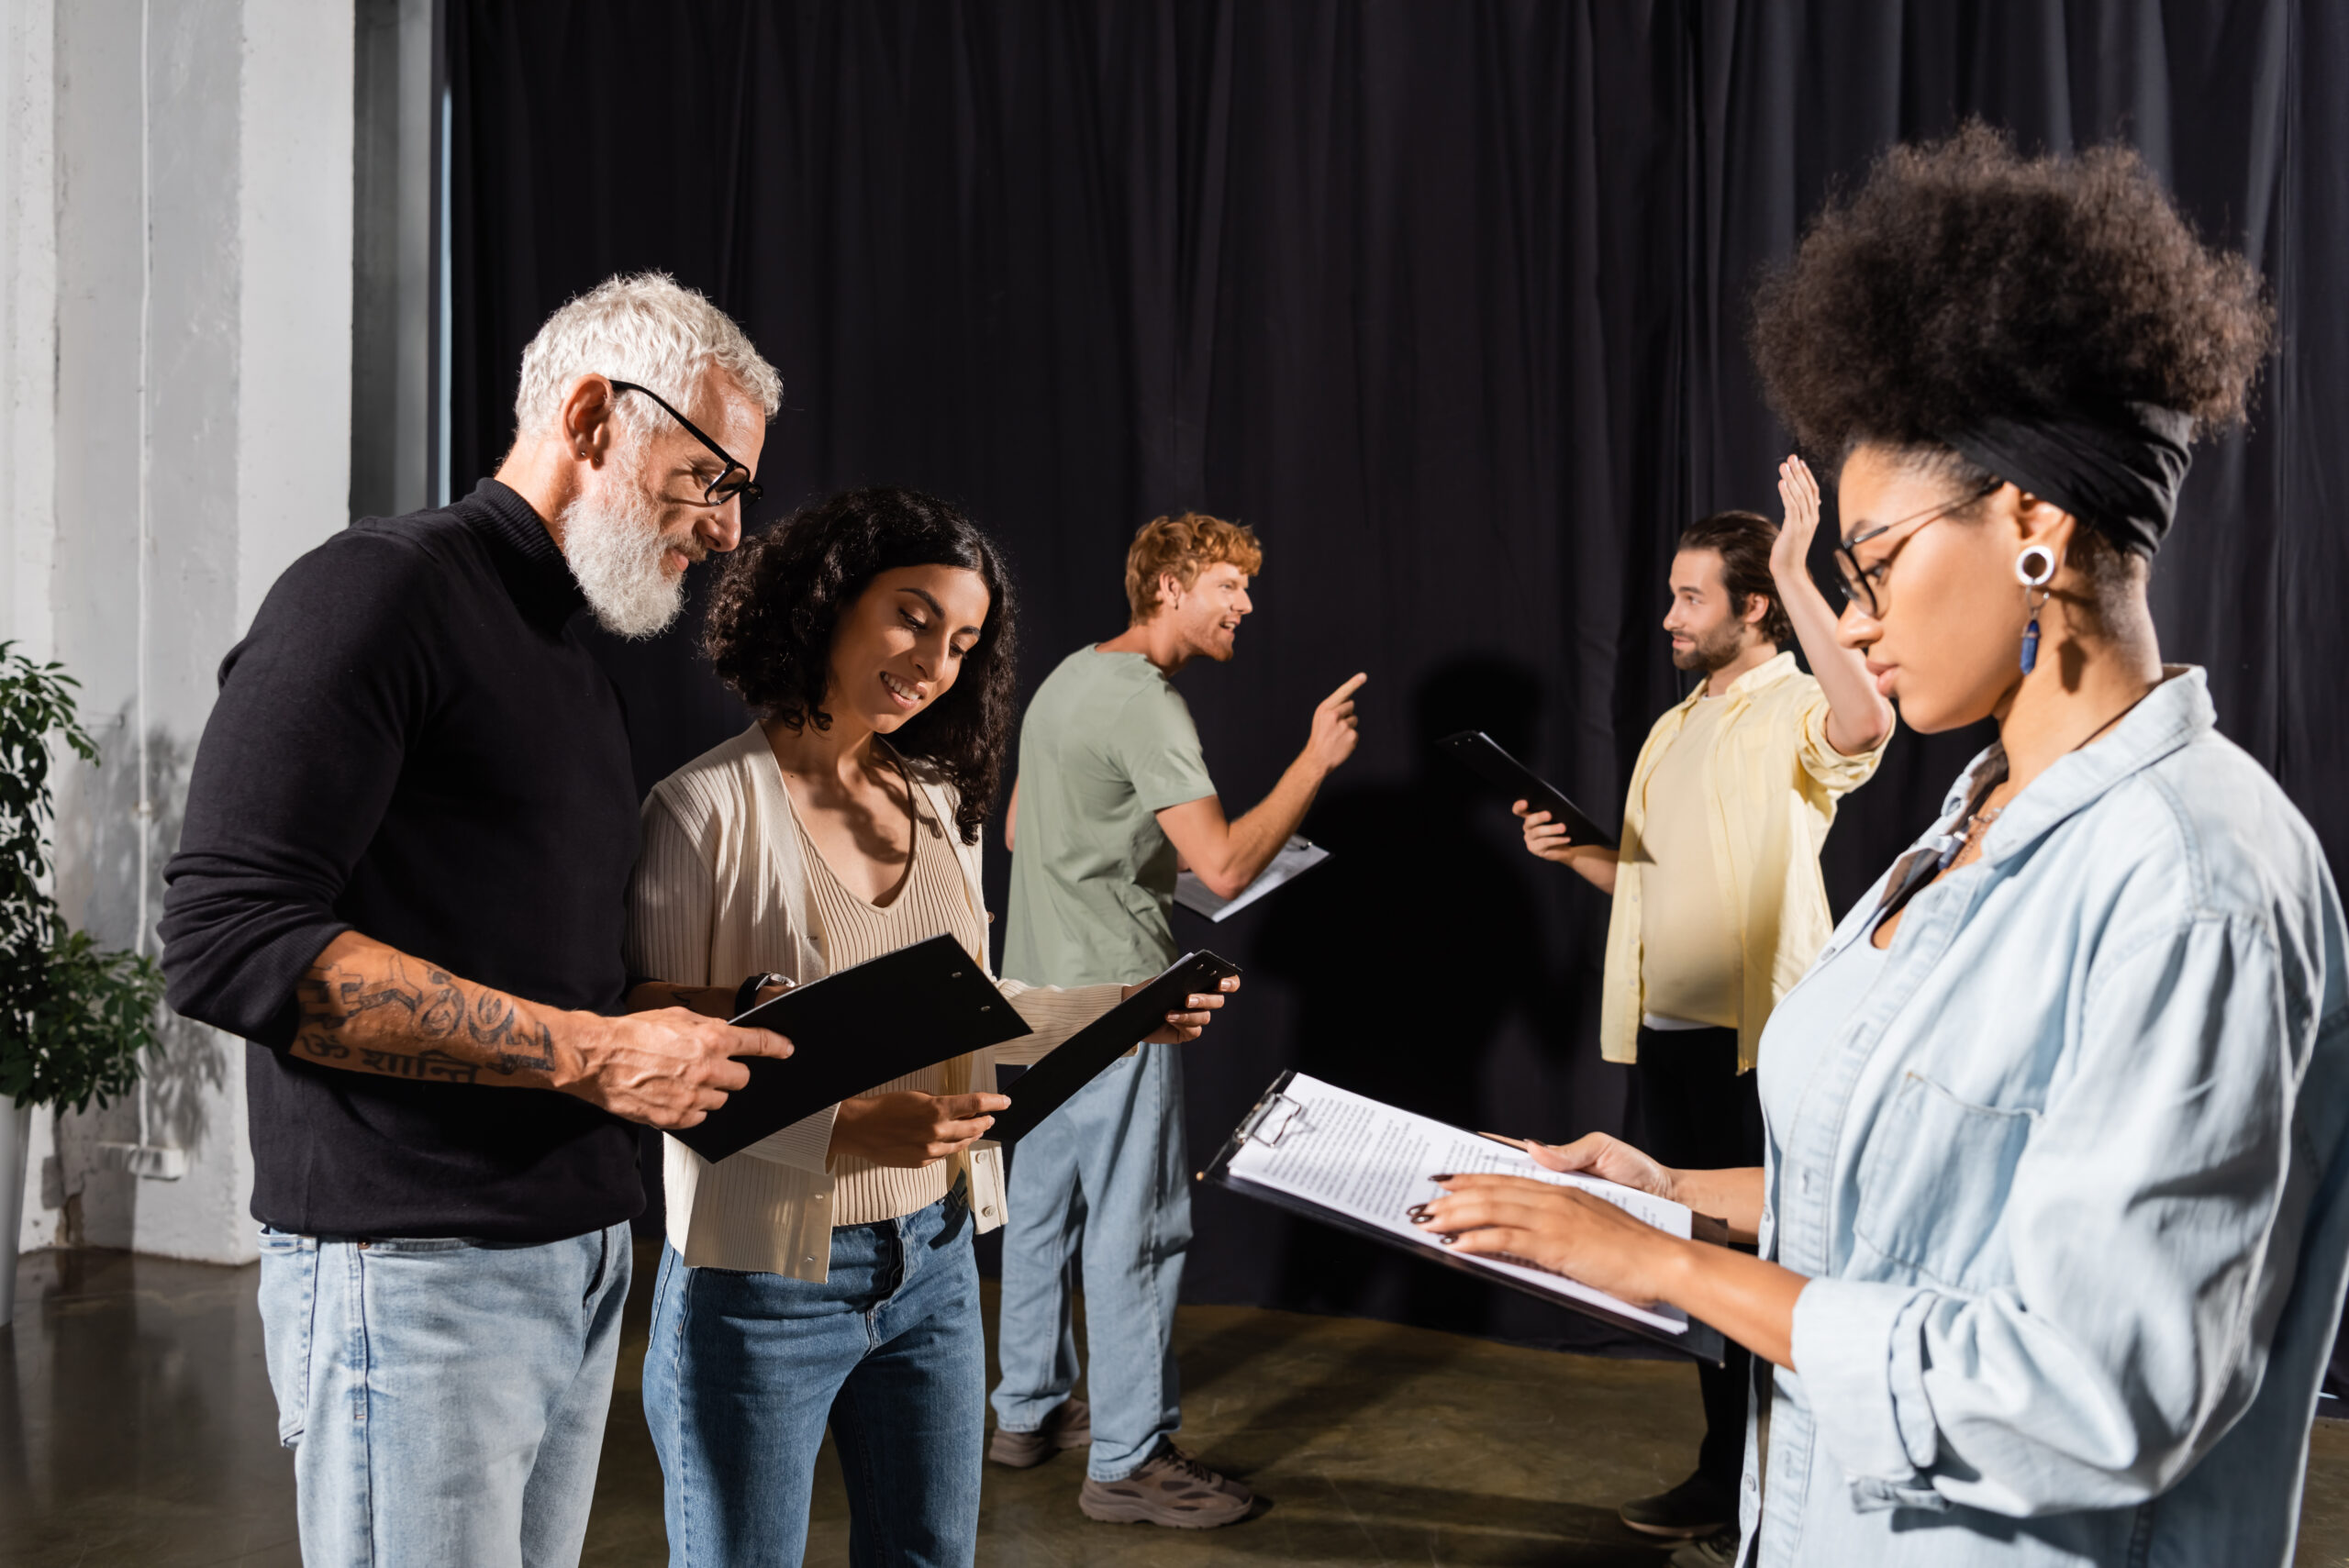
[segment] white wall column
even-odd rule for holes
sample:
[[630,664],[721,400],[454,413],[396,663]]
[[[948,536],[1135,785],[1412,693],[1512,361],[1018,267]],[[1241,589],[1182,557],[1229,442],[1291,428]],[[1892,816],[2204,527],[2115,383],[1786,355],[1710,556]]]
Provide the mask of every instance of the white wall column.
[[[83,683],[83,713],[105,754],[100,768],[69,767],[61,777],[58,894],[69,918],[108,945],[155,951],[163,864],[175,846],[188,770],[213,697],[217,667],[285,563],[347,520],[350,440],[353,16],[351,0],[9,0],[7,328],[9,573],[1,636],[36,637]],[[241,1042],[172,1019],[164,1061],[150,1065],[145,1100],[57,1119],[54,1148],[29,1183],[23,1243],[106,1245],[228,1262],[253,1255]],[[155,1144],[185,1151],[186,1174],[165,1182],[111,1168],[100,1144]],[[52,150],[44,171],[18,126],[42,121]],[[18,32],[49,41],[47,66],[16,46]],[[43,444],[51,456],[48,481],[26,473]],[[38,439],[45,395],[50,435]]]

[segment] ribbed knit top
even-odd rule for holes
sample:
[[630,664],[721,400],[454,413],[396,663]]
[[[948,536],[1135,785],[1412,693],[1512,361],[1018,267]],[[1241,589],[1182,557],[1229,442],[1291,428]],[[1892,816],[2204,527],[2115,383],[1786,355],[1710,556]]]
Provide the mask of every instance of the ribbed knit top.
[[[683,985],[732,987],[751,973],[775,972],[806,984],[830,972],[798,817],[762,727],[752,725],[656,785],[643,806],[643,851],[629,887],[629,969]],[[687,1266],[774,1273],[818,1284],[828,1279],[836,1182],[829,1151],[837,1107],[827,1106],[714,1164],[672,1137],[663,1138],[664,1230]],[[1114,984],[1064,990],[997,978],[996,986],[1031,1030],[968,1058],[972,1091],[995,1091],[996,1062],[1032,1064],[1118,1002],[1122,989]],[[1001,1226],[1008,1207],[1001,1151],[983,1142],[945,1164],[947,1180],[968,1176],[974,1228],[982,1233]],[[970,920],[985,929],[980,847],[951,834],[934,844],[960,872]],[[955,792],[918,766],[909,769],[921,817],[952,824],[958,808]]]
[[[942,933],[953,936],[976,961],[982,954],[985,935],[964,889],[962,873],[939,824],[916,813],[911,864],[885,904],[875,906],[845,886],[807,834],[804,823],[797,825],[809,893],[820,923],[822,946],[829,965],[835,973]],[[832,1223],[835,1228],[877,1222],[916,1212],[942,1198],[949,1189],[949,1162],[942,1160],[917,1169],[877,1165],[856,1155],[835,1156]],[[869,1093],[915,1091],[936,1095],[968,1094],[973,1080],[970,1060],[960,1058],[892,1080]]]

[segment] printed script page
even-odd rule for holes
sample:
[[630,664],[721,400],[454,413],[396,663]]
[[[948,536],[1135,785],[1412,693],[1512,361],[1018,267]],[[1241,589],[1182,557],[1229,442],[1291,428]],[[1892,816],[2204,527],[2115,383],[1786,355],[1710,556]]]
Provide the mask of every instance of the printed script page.
[[1192,910],[1219,923],[1329,858],[1329,851],[1299,837],[1292,837],[1263,873],[1233,899],[1225,901],[1206,887],[1195,873],[1186,871],[1178,874],[1174,900]]
[[1375,1101],[1298,1073],[1228,1164],[1230,1174],[1314,1202],[1443,1255],[1519,1280],[1568,1301],[1592,1304],[1668,1333],[1687,1332],[1686,1316],[1670,1307],[1641,1307],[1554,1273],[1491,1259],[1453,1254],[1407,1218],[1406,1209],[1442,1193],[1428,1177],[1444,1172],[1520,1175],[1580,1188],[1667,1232],[1685,1238],[1690,1234],[1690,1210],[1677,1203],[1597,1178],[1548,1172],[1520,1150]]

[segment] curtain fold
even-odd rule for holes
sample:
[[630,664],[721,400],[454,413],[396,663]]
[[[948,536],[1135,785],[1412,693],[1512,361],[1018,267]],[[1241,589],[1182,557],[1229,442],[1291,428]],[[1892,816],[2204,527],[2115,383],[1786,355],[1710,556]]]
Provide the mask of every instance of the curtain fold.
[[[1884,146],[1983,115],[2032,146],[2071,149],[2121,136],[2141,148],[2206,234],[2247,249],[2274,284],[2285,336],[2249,433],[2202,449],[2154,581],[2166,655],[2209,665],[2223,728],[2277,773],[2338,857],[2349,843],[2349,754],[2337,693],[2349,313],[2332,282],[2349,250],[2349,199],[2326,154],[2345,145],[2349,20],[2310,1],[1657,0],[693,0],[649,13],[622,0],[448,0],[453,140],[454,471],[465,484],[504,450],[519,349],[552,306],[617,270],[662,268],[734,313],[784,373],[787,395],[761,465],[771,515],[845,484],[903,482],[955,498],[1003,540],[1018,571],[1030,685],[1073,649],[1121,628],[1124,544],[1148,517],[1192,506],[1255,524],[1268,553],[1236,663],[1183,675],[1228,805],[1252,804],[1303,740],[1312,703],[1362,668],[1364,741],[1307,826],[1336,852],[1326,867],[1225,928],[1181,927],[1251,970],[1248,996],[1188,1058],[1193,1143],[1204,1155],[1279,1067],[1297,1064],[1455,1120],[1554,1136],[1627,1124],[1626,1085],[1591,1043],[1606,907],[1586,887],[1521,855],[1509,818],[1428,752],[1433,735],[1484,727],[1610,818],[1649,723],[1684,690],[1658,628],[1673,539],[1694,516],[1732,505],[1771,510],[1786,436],[1765,413],[1743,344],[1749,293],[1837,182],[1855,182]],[[1193,1298],[1343,1309],[1535,1339],[1575,1332],[1550,1309],[1453,1281],[1206,1193],[1186,1284]],[[740,726],[742,712],[697,664],[690,625],[652,644],[607,646],[647,784]],[[1849,799],[1826,858],[1839,908],[1907,842],[1982,736],[1901,737],[1877,780]]]

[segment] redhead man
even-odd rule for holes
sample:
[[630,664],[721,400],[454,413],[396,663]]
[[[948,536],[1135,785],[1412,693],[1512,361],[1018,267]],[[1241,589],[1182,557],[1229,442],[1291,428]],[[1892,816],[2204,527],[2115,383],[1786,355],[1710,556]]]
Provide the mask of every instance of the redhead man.
[[[1216,894],[1230,898],[1257,878],[1297,828],[1324,780],[1353,753],[1358,734],[1353,695],[1367,677],[1356,673],[1315,708],[1308,742],[1263,803],[1229,819],[1211,782],[1186,705],[1168,679],[1193,659],[1231,660],[1263,552],[1252,529],[1187,512],[1146,524],[1130,546],[1125,579],[1132,620],[1121,636],[1073,652],[1040,687],[1026,715],[1006,841],[1014,851],[1004,973],[1033,984],[1069,986],[1146,979],[1179,957],[1168,921],[1179,857]],[[1005,1235],[995,1462],[1025,1468],[1063,1448],[1090,1445],[1079,1507],[1097,1519],[1203,1529],[1246,1517],[1253,1494],[1188,1456],[1171,1440],[1181,1417],[1172,1323],[1190,1229],[1180,1069],[1175,1048],[1148,1044],[1111,1067],[1019,1142],[1012,1162]],[[1092,1407],[1069,1396],[1077,1370],[1071,1317],[1072,1274],[1081,1269],[1086,1304]]]

